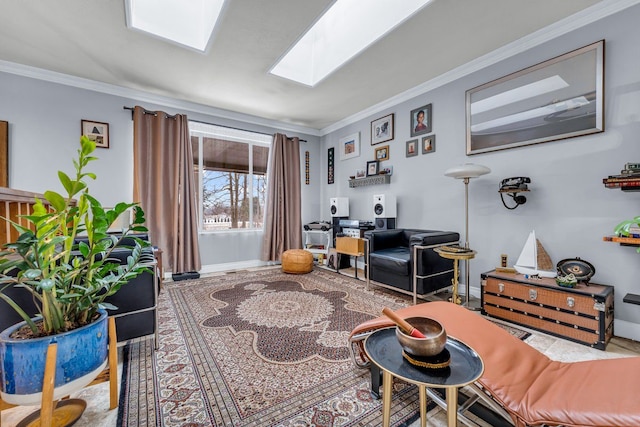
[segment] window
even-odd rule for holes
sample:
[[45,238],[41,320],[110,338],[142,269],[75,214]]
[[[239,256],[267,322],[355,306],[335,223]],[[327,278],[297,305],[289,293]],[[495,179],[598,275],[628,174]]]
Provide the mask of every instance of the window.
[[196,198],[198,202],[199,231],[219,231],[237,229],[262,229],[267,187],[267,166],[272,136],[246,131],[195,122],[189,123],[193,154],[195,175],[198,183]]

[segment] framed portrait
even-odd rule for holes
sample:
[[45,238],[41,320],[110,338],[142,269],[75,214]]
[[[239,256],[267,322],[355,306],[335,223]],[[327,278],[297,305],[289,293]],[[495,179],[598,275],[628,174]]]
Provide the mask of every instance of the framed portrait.
[[604,131],[604,101],[603,97],[604,71],[604,40],[597,42],[466,91],[466,154],[470,155],[518,147],[596,133]]
[[367,176],[371,176],[379,174],[378,173],[378,161],[374,160],[375,161],[368,161],[367,164]]
[[422,137],[422,154],[426,154],[430,153],[435,152],[435,135],[432,135],[428,136]]
[[375,149],[375,158],[377,161],[381,161],[388,160],[389,158],[389,145],[387,145]]
[[356,171],[355,178],[357,179],[366,177],[366,171],[363,169],[357,169]]
[[81,135],[86,136],[91,140],[95,142],[97,148],[109,148],[109,124],[107,123],[92,121],[83,119],[81,122]]
[[432,132],[432,104],[429,104],[412,110],[410,114],[411,132],[410,136],[414,137],[420,135]]
[[340,156],[341,160],[345,160],[356,157],[360,156],[360,136],[359,132],[358,132],[340,139],[339,144]]
[[371,145],[375,145],[384,142],[389,141],[394,139],[394,115],[393,113],[378,119],[371,122]]
[[406,142],[406,157],[410,157],[415,156],[418,154],[418,139],[414,139]]

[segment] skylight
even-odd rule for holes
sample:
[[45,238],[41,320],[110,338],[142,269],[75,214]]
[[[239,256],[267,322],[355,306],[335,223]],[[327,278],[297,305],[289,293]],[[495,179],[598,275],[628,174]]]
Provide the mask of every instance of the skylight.
[[125,8],[128,27],[152,34],[161,38],[204,52],[206,49],[223,6],[225,0],[125,0]]
[[271,70],[270,73],[311,86],[315,85],[327,76],[424,7],[430,0],[378,0],[374,1],[360,0],[337,0],[333,5],[289,51],[280,60]]

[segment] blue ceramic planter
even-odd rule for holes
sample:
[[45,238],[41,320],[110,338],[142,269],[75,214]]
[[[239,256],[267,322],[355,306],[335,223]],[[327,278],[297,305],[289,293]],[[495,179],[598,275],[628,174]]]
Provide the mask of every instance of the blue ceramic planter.
[[53,336],[24,340],[9,338],[12,332],[23,326],[26,322],[15,325],[0,333],[0,395],[5,402],[18,405],[40,405],[46,356],[48,345],[54,342],[58,344],[55,378],[54,401],[88,385],[106,367],[108,352],[108,340],[107,313],[102,311],[98,320],[81,328]]

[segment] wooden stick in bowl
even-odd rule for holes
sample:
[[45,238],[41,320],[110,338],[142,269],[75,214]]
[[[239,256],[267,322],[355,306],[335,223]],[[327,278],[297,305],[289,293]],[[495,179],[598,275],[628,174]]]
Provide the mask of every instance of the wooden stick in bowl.
[[397,325],[407,334],[416,338],[426,338],[425,335],[418,330],[403,319],[401,318],[395,313],[387,307],[383,307],[382,313],[392,320]]

